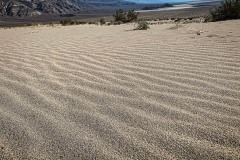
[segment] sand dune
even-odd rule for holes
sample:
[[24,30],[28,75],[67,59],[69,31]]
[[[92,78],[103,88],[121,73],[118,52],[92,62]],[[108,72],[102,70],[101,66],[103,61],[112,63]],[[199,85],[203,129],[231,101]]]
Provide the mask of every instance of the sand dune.
[[[89,25],[62,27],[36,27],[5,29],[0,29],[0,159],[101,159],[142,159],[240,159],[240,43],[239,20],[222,22],[183,24],[179,29],[171,29],[175,24],[152,25],[150,30],[144,31],[133,31],[133,24],[116,26],[99,26]],[[200,30],[202,35],[197,34]]]

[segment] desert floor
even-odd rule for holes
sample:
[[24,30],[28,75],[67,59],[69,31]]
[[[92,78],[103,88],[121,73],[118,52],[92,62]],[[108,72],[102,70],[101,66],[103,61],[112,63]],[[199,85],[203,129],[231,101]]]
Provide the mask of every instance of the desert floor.
[[129,24],[117,26],[100,26],[92,25],[45,27],[35,27],[0,29],[0,159],[63,159],[67,160],[76,159],[117,159],[121,160],[134,159],[144,160],[149,159],[240,159],[240,19],[226,22],[181,24],[177,27],[173,24],[151,25],[149,30],[145,31],[133,30],[135,24]]

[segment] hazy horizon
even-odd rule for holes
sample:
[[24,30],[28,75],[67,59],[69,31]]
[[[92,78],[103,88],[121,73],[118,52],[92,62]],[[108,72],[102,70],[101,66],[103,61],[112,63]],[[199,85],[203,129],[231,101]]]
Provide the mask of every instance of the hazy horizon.
[[209,2],[213,1],[213,2],[218,0],[126,0],[129,1],[139,3],[167,3],[182,2]]

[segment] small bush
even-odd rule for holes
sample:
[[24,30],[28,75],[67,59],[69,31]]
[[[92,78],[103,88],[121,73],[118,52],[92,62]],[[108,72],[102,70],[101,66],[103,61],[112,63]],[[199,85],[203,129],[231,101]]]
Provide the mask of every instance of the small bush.
[[100,24],[102,25],[106,24],[106,19],[107,18],[103,17],[101,18],[100,19]]
[[128,12],[124,12],[122,9],[118,9],[120,10],[117,10],[115,14],[113,14],[114,21],[117,22],[119,21],[124,23],[128,22],[132,22],[137,20],[138,18],[139,13],[138,13],[133,10],[129,10]]
[[205,18],[205,22],[213,21],[217,21],[231,19],[239,19],[240,17],[240,0],[226,0],[220,4],[222,5],[210,11],[210,15],[206,16]]
[[177,18],[173,21],[175,22],[179,22],[183,19],[181,18]]
[[136,28],[138,30],[146,30],[150,28],[149,25],[150,24],[146,21],[139,21]]
[[70,25],[76,25],[76,21],[70,21]]
[[93,24],[98,25],[98,22],[95,22],[91,21],[93,22],[88,22],[88,24]]
[[64,19],[66,20],[61,20],[60,22],[63,26],[70,25],[73,23],[71,19]]
[[78,25],[83,24],[87,24],[87,22],[81,21],[77,21],[77,23]]
[[64,26],[71,25],[75,25],[86,24],[86,22],[74,20],[68,19],[64,19],[66,20],[62,20],[61,19],[60,24]]
[[204,22],[209,22],[213,21],[212,18],[212,16],[211,15],[208,15],[204,16]]
[[115,21],[119,21],[124,22],[126,21],[126,11],[125,13],[122,9],[118,9],[120,10],[117,10],[115,14],[113,14],[113,17]]
[[61,20],[60,23],[64,26],[68,25],[72,25],[76,22],[71,20],[71,19],[64,19],[66,20]]
[[114,21],[116,22],[110,22],[106,24],[108,25],[119,25],[124,23],[120,21]]
[[114,25],[119,25],[124,23],[121,21],[117,21],[112,24]]
[[127,19],[129,22],[136,21],[138,18],[139,13],[138,13],[133,10],[129,10],[127,14]]
[[174,26],[173,26],[169,28],[175,30],[181,28],[183,26],[178,23],[175,23]]

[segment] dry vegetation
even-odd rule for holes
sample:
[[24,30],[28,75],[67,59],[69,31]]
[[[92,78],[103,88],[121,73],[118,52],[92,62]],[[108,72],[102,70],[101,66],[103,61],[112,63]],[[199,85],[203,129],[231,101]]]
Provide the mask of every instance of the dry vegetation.
[[205,17],[205,21],[207,22],[212,21],[216,21],[232,19],[240,19],[240,0],[226,0],[220,4],[222,5],[210,11],[210,14]]

